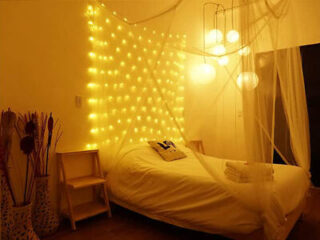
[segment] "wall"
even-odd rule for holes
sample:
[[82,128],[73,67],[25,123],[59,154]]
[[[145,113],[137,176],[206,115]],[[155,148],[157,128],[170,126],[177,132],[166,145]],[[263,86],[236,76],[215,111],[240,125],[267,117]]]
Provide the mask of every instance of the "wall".
[[[88,140],[88,107],[85,98],[88,93],[86,86],[88,81],[87,70],[89,63],[88,53],[89,43],[85,40],[88,36],[87,22],[84,14],[86,6],[85,1],[0,1],[0,8],[0,105],[1,109],[9,107],[15,112],[35,111],[53,112],[54,117],[59,119],[63,127],[63,136],[59,145],[59,149],[64,150],[82,149]],[[75,100],[76,95],[84,97],[82,107],[76,109]]]
[[[258,47],[261,52],[266,52],[274,49],[274,47],[281,49],[312,44],[319,43],[320,41],[320,33],[318,30],[318,24],[320,20],[319,10],[320,8],[320,2],[316,0],[308,0],[304,1],[292,0],[286,0],[288,4],[286,6],[284,14],[279,21],[279,25],[273,24],[273,29],[269,29],[268,27],[264,28],[260,35],[261,36],[259,39],[260,43]],[[277,44],[271,43],[270,36],[270,30],[273,34],[277,32],[278,36]],[[260,22],[263,25],[264,20]],[[273,2],[280,2],[278,0]],[[262,1],[261,3],[263,6],[264,4]],[[273,21],[268,21],[271,23]]]
[[[90,63],[88,56],[89,50],[87,20],[84,14],[87,6],[86,1],[0,1],[0,109],[5,109],[9,107],[16,112],[36,111],[52,112],[55,119],[59,119],[63,130],[63,135],[56,151],[75,150],[84,149],[87,143],[91,141],[91,137],[89,133],[90,128],[88,116],[90,110],[87,101],[88,91],[86,87],[88,80],[87,69]],[[24,160],[24,156],[20,155],[20,149],[14,149],[14,160],[11,165],[16,177],[18,186],[22,186],[23,171],[18,171]],[[82,107],[78,108],[75,105],[75,96],[82,96]],[[56,180],[56,164],[52,157],[51,173]],[[17,188],[17,192],[22,190]]]
[[320,42],[320,35],[319,28],[318,24],[320,20],[319,9],[320,11],[320,2],[316,0],[299,1],[295,0],[291,0],[287,14],[285,18],[280,22],[279,29],[279,38],[280,40],[279,44],[280,48],[286,48],[294,46],[299,46],[313,44]]

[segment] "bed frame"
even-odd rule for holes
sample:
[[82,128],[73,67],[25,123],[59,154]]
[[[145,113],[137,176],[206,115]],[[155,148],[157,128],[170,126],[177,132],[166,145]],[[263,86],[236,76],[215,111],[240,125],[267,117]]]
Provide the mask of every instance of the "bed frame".
[[[277,240],[285,240],[288,236],[305,209],[307,198],[309,194],[307,192],[304,198],[295,210],[294,210],[286,217],[287,219]],[[150,218],[153,219],[171,224],[179,227],[186,228],[194,230],[199,231],[199,229],[195,229],[193,225],[188,226],[186,225],[182,226],[181,223],[173,221],[174,220],[164,218],[160,216],[156,216],[152,215],[145,210],[134,207],[129,204],[122,201],[116,198],[110,194],[110,200],[114,203],[132,211]],[[260,228],[249,234],[241,234],[225,233],[221,233],[221,231],[214,231],[214,229],[210,230],[204,230],[203,232],[214,234],[218,234],[235,240],[266,240],[264,233],[263,228]]]
[[[277,239],[278,240],[286,240],[291,231],[294,227],[296,223],[303,214],[304,209],[305,209],[308,196],[308,192],[307,192],[304,198],[295,210],[292,211],[286,218],[287,220],[284,225]],[[225,236],[229,237],[236,240],[258,240],[256,239],[262,240],[266,239],[264,235],[264,233],[263,229],[259,229],[249,234],[226,234]]]

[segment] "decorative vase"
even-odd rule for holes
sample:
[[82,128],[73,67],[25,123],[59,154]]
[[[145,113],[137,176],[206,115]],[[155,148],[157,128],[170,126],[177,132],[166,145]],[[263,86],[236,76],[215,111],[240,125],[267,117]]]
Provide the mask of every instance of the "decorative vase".
[[49,176],[45,176],[43,177],[37,177],[36,180],[35,198],[34,202],[32,219],[33,227],[38,236],[41,237],[47,236],[56,232],[59,226],[59,219],[57,214],[52,206],[50,199],[48,180],[49,180]]
[[14,225],[10,232],[10,240],[39,240],[39,238],[35,232],[32,226],[31,215],[31,204],[27,204],[29,205],[17,206],[13,206],[12,210],[12,214],[14,222]]
[[12,229],[14,224],[13,225],[12,212],[13,201],[12,199],[7,182],[7,180],[2,170],[0,170],[0,175],[1,187],[0,191],[1,197],[1,215],[0,213],[1,219],[1,239],[3,240],[7,240],[9,239],[10,229]]

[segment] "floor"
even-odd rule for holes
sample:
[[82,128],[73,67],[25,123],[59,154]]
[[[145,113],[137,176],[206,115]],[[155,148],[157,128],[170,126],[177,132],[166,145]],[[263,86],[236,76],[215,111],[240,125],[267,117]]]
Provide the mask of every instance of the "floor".
[[[63,223],[59,232],[52,236],[45,239],[47,240],[130,240],[164,240],[176,240],[180,239],[187,240],[228,240],[226,238],[219,236],[192,231],[184,229],[160,222],[152,220],[140,215],[115,205],[112,205],[113,217],[109,219],[105,214],[100,215],[77,223],[77,231],[74,232],[70,230],[70,224],[66,221]],[[299,220],[287,240],[313,240],[320,239],[320,190],[312,190],[305,211],[303,218]]]

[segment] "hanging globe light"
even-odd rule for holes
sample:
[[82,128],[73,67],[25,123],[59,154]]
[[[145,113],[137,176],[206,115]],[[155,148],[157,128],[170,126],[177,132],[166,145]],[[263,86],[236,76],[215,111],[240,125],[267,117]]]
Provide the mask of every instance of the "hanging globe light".
[[239,35],[238,31],[234,30],[230,30],[227,34],[227,38],[228,42],[233,43],[237,42],[239,39]]
[[226,53],[226,49],[225,49],[224,45],[220,44],[216,46],[209,50],[211,51],[208,51],[212,54],[220,56],[224,55]]
[[220,66],[224,66],[228,64],[229,62],[229,57],[227,56],[222,56],[224,57],[220,57],[218,60],[218,62]]
[[192,81],[197,84],[207,84],[211,82],[215,79],[216,75],[216,73],[215,69],[212,65],[208,64],[198,64],[200,65],[196,65],[191,69],[190,76]]
[[240,89],[247,90],[252,90],[256,88],[259,82],[259,79],[256,73],[252,72],[243,72],[239,74],[237,78],[237,84]]
[[242,48],[238,51],[239,55],[244,56],[246,56],[250,54],[251,50],[249,46],[246,46]]
[[206,44],[207,44],[211,45],[209,44],[220,43],[223,39],[223,35],[221,31],[217,29],[214,29],[210,30],[206,35],[206,39],[205,37]]

